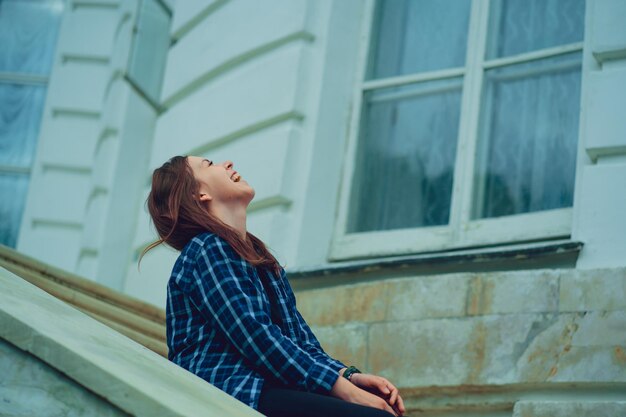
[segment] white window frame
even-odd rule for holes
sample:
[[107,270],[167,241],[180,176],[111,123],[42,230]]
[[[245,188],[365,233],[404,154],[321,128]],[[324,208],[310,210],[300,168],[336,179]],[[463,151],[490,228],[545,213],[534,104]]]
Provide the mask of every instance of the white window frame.
[[[503,58],[485,60],[490,4],[489,0],[472,0],[468,32],[467,58],[464,67],[454,68],[367,81],[365,78],[376,0],[367,0],[363,17],[351,118],[341,187],[339,197],[338,215],[329,254],[330,261],[436,251],[538,240],[570,238],[572,226],[572,207],[475,220],[471,219],[472,193],[476,147],[478,136],[483,77],[486,70],[583,50],[583,41]],[[455,163],[449,225],[441,226],[355,233],[347,233],[350,197],[356,163],[355,158],[359,134],[363,93],[374,88],[399,86],[414,82],[445,79],[463,76],[463,85],[456,158]]]

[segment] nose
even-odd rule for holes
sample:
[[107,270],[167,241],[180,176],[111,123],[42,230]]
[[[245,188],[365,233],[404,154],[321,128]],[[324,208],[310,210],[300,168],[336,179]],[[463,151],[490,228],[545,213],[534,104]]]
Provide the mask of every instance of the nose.
[[222,165],[227,169],[231,169],[234,165],[232,161],[227,160],[227,161],[222,162]]

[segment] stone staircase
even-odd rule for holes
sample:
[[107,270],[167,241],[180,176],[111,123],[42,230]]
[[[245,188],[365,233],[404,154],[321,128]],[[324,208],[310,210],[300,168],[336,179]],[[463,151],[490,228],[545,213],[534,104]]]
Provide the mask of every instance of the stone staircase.
[[41,262],[0,244],[0,266],[10,271],[55,297],[71,305],[95,319],[162,356],[167,358],[167,352],[165,322],[165,311],[152,305],[108,288],[102,285],[79,276]]
[[183,417],[208,416],[255,417],[259,413],[193,374],[167,360],[163,311],[140,301],[117,293],[92,282],[41,263],[3,246],[0,250],[0,416],[24,417],[33,415],[90,417],[161,416]]

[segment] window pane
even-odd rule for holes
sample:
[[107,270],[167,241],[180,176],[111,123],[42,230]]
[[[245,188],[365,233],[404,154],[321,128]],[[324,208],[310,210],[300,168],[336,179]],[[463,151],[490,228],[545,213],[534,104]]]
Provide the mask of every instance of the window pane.
[[570,43],[583,41],[584,15],[585,4],[583,0],[494,0],[491,5],[490,14],[490,39],[487,51],[488,59],[509,56]]
[[351,198],[348,232],[358,232],[427,226],[444,225],[448,223],[449,217],[461,98],[462,78],[450,79],[383,89],[365,93],[360,137]]
[[495,217],[572,206],[580,103],[581,54],[576,53],[492,70],[485,72],[486,89],[484,97],[482,130],[478,153],[473,218]]
[[470,9],[470,0],[385,0],[378,3],[374,18],[374,29],[370,51],[371,57],[367,79],[374,79],[442,69],[465,66],[465,60]]
[[157,0],[142,0],[132,52],[129,67],[129,74],[132,79],[150,98],[157,103],[160,99],[161,86],[170,39],[169,35],[170,17],[168,13]]
[[58,29],[63,7],[63,1],[59,0],[47,1],[25,0],[1,0],[0,5],[0,44],[3,50],[0,54],[0,72],[16,72],[48,75],[51,67],[54,55]]
[[28,187],[29,177],[27,174],[22,174],[0,173],[0,217],[2,220],[0,223],[0,243],[12,247],[16,246],[17,239]]
[[22,167],[29,167],[34,156],[45,97],[46,88],[42,86],[6,84],[0,82],[0,165],[6,165]]

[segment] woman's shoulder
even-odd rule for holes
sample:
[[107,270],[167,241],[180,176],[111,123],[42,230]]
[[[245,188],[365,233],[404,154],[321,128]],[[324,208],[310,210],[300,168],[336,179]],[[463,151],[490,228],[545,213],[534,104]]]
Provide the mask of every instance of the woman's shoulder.
[[199,234],[190,240],[180,253],[179,259],[181,258],[193,261],[197,260],[201,256],[205,256],[221,258],[229,258],[238,259],[239,257],[228,242],[223,238],[214,233],[208,231]]
[[196,261],[199,255],[206,247],[210,247],[212,242],[219,238],[216,235],[210,232],[203,232],[190,239],[180,252],[175,263],[175,269],[184,267]]
[[174,264],[171,276],[177,280],[189,274],[185,273],[197,268],[200,257],[206,257],[211,264],[217,259],[231,256],[230,251],[230,247],[226,241],[217,235],[211,232],[204,232],[197,235],[190,240],[181,251]]
[[199,234],[192,238],[186,245],[181,253],[185,252],[189,252],[198,251],[199,249],[208,247],[213,245],[224,240],[214,233],[207,231]]
[[208,231],[198,234],[190,240],[181,252],[190,251],[196,250],[200,248],[209,248],[215,246],[230,246],[227,240],[215,233]]

